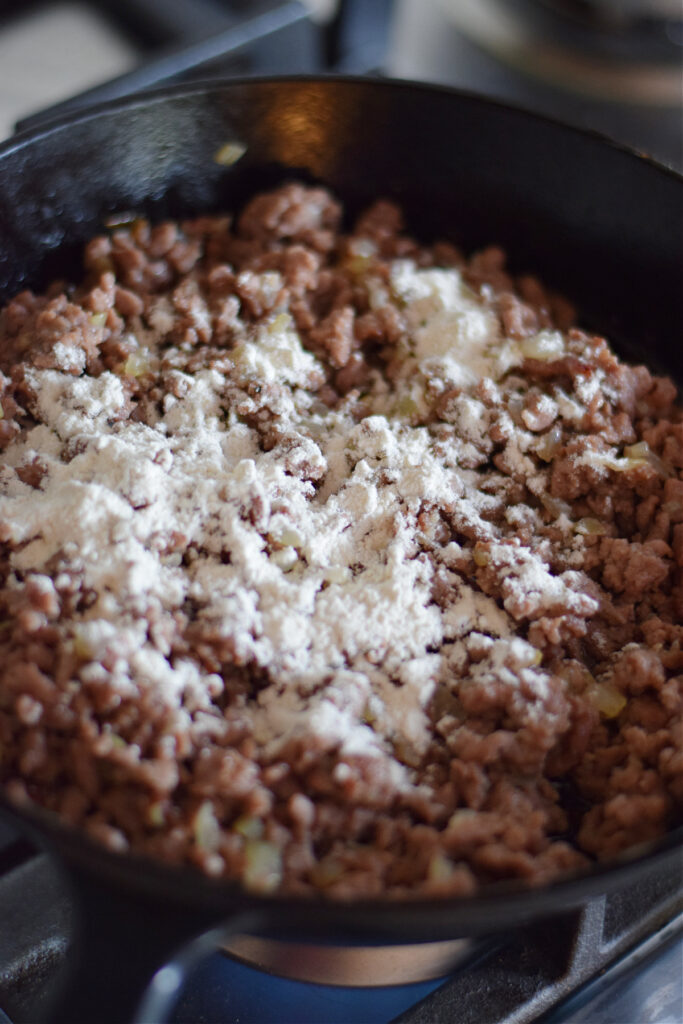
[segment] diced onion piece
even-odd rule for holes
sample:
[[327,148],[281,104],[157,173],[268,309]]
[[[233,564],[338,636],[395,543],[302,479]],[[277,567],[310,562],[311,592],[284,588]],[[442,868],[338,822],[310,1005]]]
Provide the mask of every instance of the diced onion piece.
[[487,547],[478,540],[475,544],[473,551],[473,558],[476,565],[480,567],[484,567],[488,565],[490,561],[490,553]]
[[605,683],[597,683],[596,686],[588,691],[589,698],[602,716],[608,719],[616,718],[626,705],[627,701],[626,697],[612,685]]
[[285,573],[290,572],[294,567],[298,560],[298,555],[294,547],[286,546],[271,553],[271,560]]
[[268,325],[267,329],[270,334],[277,334],[289,329],[292,327],[293,323],[291,316],[287,313],[282,312],[273,318]]
[[94,651],[84,636],[77,632],[73,639],[73,652],[78,657],[85,660],[91,660],[94,656]]
[[289,547],[300,548],[303,544],[303,539],[300,533],[294,527],[286,526],[276,532],[272,532],[268,534],[268,539],[273,543],[279,544],[283,547]]
[[367,725],[372,726],[377,720],[377,716],[374,711],[370,701],[365,704],[361,717],[363,722]]
[[123,372],[126,376],[139,377],[143,376],[147,373],[149,373],[151,368],[149,358],[149,352],[145,349],[139,349],[130,354],[123,365]]
[[605,534],[605,525],[595,518],[586,517],[579,520],[574,527],[575,532],[587,536],[600,536]]
[[565,353],[565,345],[563,336],[559,331],[543,330],[525,339],[519,345],[520,351],[524,358],[550,362],[561,358]]
[[104,222],[106,228],[112,230],[130,227],[140,218],[137,213],[133,211],[122,211],[120,212],[111,214]]
[[448,824],[448,829],[456,829],[467,821],[472,819],[477,813],[474,809],[468,808],[462,808],[454,812],[454,813],[450,818]]
[[647,442],[643,441],[634,445],[624,447],[624,455],[630,459],[642,460],[650,465],[660,474],[666,476],[671,476],[671,470],[656,453],[653,452]]
[[147,818],[150,825],[156,828],[164,827],[165,819],[163,804],[157,801],[149,805],[147,814]]
[[105,325],[107,318],[107,312],[96,312],[91,314],[89,319],[92,326],[98,328],[102,327]]
[[623,472],[646,464],[644,459],[631,459],[619,457],[611,452],[590,452],[590,465],[603,466],[617,472]]
[[232,141],[224,144],[216,151],[213,158],[215,162],[222,166],[230,166],[236,163],[247,152],[247,146],[239,141]]
[[233,826],[233,831],[243,836],[244,838],[252,840],[260,839],[263,833],[263,821],[259,818],[248,815],[244,815],[236,820]]
[[367,272],[376,253],[376,246],[370,239],[358,239],[351,242],[349,249],[349,254],[344,262],[344,266],[351,274],[360,276]]
[[546,462],[550,462],[554,458],[561,446],[562,440],[562,430],[560,426],[556,424],[545,433],[540,436],[537,444],[535,450],[539,457]]
[[367,271],[371,262],[371,257],[360,255],[354,255],[346,259],[345,266],[352,275],[360,276]]
[[560,499],[544,493],[541,497],[541,501],[548,512],[558,517],[562,515],[571,516],[571,506],[566,502]]
[[432,882],[446,882],[452,877],[454,869],[454,865],[450,858],[439,852],[432,855],[430,860],[427,873],[428,880]]
[[647,442],[642,441],[636,444],[624,447],[623,456],[617,456],[612,452],[597,452],[592,454],[592,460],[612,470],[619,472],[624,472],[648,465],[662,476],[668,477],[672,475],[670,467],[658,456],[651,450]]
[[418,404],[413,397],[404,394],[400,399],[395,406],[393,411],[395,416],[402,418],[410,418],[420,411]]
[[2,405],[0,402],[0,419],[3,419],[4,417],[4,411],[2,407]]
[[245,886],[252,891],[265,892],[270,892],[277,888],[282,878],[282,862],[280,850],[274,843],[260,840],[248,840],[245,845],[245,866],[242,877]]
[[245,343],[238,343],[230,352],[230,358],[235,366],[238,368],[245,368],[248,364],[248,355]]
[[193,823],[193,831],[196,843],[200,851],[212,853],[219,848],[221,832],[219,824],[215,816],[212,802],[207,800],[202,803],[195,815]]
[[333,584],[342,584],[348,581],[351,577],[351,571],[349,568],[342,566],[330,566],[325,571],[325,578],[328,583]]
[[650,454],[650,448],[648,443],[644,441],[632,445],[624,447],[624,456],[633,459],[647,459]]

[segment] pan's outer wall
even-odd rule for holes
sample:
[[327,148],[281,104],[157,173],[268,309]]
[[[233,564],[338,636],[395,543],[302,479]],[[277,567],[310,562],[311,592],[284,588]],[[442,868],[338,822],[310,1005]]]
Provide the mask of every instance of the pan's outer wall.
[[[89,116],[4,147],[0,154],[0,300],[28,284],[38,286],[55,276],[77,276],[80,244],[99,229],[107,214],[129,209],[159,218],[234,207],[258,189],[282,179],[283,172],[327,182],[354,210],[378,196],[393,196],[406,206],[410,229],[427,240],[446,236],[468,248],[498,242],[509,250],[514,269],[536,272],[579,304],[584,322],[608,334],[618,346],[642,351],[679,377],[683,377],[683,356],[677,343],[683,323],[680,281],[683,270],[683,179],[613,145],[544,119],[452,91],[407,84],[357,80],[302,80],[298,79],[164,90],[149,97],[108,106]],[[213,160],[218,148],[231,140],[247,145],[246,155],[229,169]]]

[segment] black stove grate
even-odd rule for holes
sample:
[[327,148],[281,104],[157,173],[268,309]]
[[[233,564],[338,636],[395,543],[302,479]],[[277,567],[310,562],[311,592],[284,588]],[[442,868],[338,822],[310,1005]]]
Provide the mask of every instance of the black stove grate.
[[54,980],[67,953],[72,907],[58,872],[45,854],[41,854],[0,821],[0,954],[0,1010],[4,1010],[14,1024],[34,1021],[42,1016],[47,1008]]
[[399,1017],[396,1024],[433,1024],[437,1021],[456,1021],[460,1024],[528,1024],[548,1020],[549,1011],[559,1012],[565,1000],[602,975],[611,966],[622,971],[634,966],[676,939],[683,929],[683,901],[680,866],[667,869],[654,871],[642,884],[591,901],[579,911],[523,929],[497,953],[450,980],[421,1003]]
[[[143,56],[139,67],[47,109],[23,118],[17,125],[18,131],[36,128],[56,118],[97,103],[111,100],[164,83],[199,78],[320,72],[324,70],[324,39],[321,29],[311,20],[307,8],[298,0],[250,0],[248,6],[234,0],[194,0],[128,0],[122,4],[101,0],[93,6],[102,8],[113,24],[128,36]],[[152,38],[156,45],[150,48]]]

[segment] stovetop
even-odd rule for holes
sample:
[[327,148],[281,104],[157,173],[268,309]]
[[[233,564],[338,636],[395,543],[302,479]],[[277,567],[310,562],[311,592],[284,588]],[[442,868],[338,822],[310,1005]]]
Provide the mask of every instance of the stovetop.
[[[103,100],[172,77],[321,71],[389,73],[457,85],[500,97],[598,129],[683,168],[679,120],[653,106],[647,112],[587,101],[558,100],[557,91],[534,88],[459,30],[444,0],[347,0],[334,12],[334,0],[115,0],[25,4],[20,8],[0,0],[0,139],[20,117],[29,126],[42,108]],[[641,885],[589,903],[579,912],[472,945],[465,963],[432,980],[367,988],[306,983],[278,977],[216,952],[205,959],[188,980],[171,1019],[174,1024],[452,1024],[680,1024],[683,1019],[683,913],[680,864],[652,875]],[[73,909],[51,862],[0,821],[0,1023],[30,1024],[44,1016],[52,987],[66,955]]]

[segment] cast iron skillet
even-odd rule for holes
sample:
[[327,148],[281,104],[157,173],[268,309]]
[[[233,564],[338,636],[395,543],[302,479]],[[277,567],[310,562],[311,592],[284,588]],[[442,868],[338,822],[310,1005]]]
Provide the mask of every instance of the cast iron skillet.
[[[468,248],[496,241],[509,249],[514,269],[535,271],[578,303],[584,323],[608,334],[621,351],[639,353],[683,381],[681,274],[683,267],[683,178],[601,139],[490,101],[444,89],[381,81],[289,79],[174,87],[107,105],[15,139],[0,148],[0,301],[28,284],[37,287],[56,276],[77,275],[80,246],[111,212],[135,210],[157,218],[237,206],[254,192],[290,177],[325,182],[343,198],[352,213],[377,196],[393,196],[407,209],[410,230],[425,238],[449,237]],[[491,932],[578,905],[592,895],[632,882],[655,865],[679,857],[682,828],[614,865],[534,891],[507,884],[472,898],[440,901],[343,904],[250,896],[235,885],[128,856],[113,855],[41,814],[5,809],[57,854],[73,884],[81,912],[70,982],[52,1020],[106,1023],[161,1019],[177,991],[192,939],[191,954],[216,939],[217,930],[258,930],[385,942],[415,942]],[[229,169],[213,160],[218,149],[229,140],[247,146],[244,156]]]

